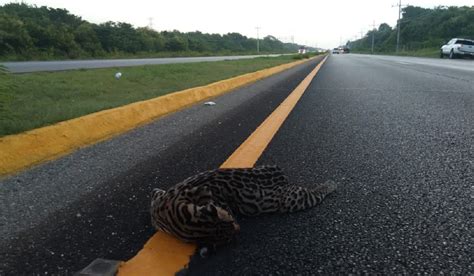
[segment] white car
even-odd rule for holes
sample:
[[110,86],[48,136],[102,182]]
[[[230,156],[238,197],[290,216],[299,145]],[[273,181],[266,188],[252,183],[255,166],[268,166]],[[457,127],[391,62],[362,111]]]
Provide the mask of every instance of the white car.
[[440,52],[440,57],[443,58],[444,56],[448,56],[451,60],[457,57],[466,56],[474,57],[474,40],[459,38],[452,38],[447,44],[442,46]]

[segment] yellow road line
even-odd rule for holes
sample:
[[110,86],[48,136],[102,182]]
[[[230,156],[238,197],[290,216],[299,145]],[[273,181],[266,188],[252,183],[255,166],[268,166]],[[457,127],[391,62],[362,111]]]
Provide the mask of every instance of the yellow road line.
[[238,76],[206,85],[168,94],[164,96],[94,113],[48,126],[18,134],[0,137],[0,176],[14,173],[34,165],[63,156],[81,147],[87,146],[123,133],[146,123],[204,100],[221,95],[232,90],[291,68],[308,60],[303,60],[285,64]]
[[[119,276],[162,275],[173,275],[187,265],[190,257],[194,254],[196,248],[196,244],[185,243],[163,232],[157,232],[145,245],[143,249],[134,257],[120,266],[118,273]],[[246,168],[253,167],[256,162],[299,100],[327,58],[327,55],[316,67],[271,114],[221,166],[221,168]]]
[[272,113],[241,145],[221,166],[221,168],[252,168],[265,149],[288,116],[303,94],[327,58],[326,56],[316,67]]

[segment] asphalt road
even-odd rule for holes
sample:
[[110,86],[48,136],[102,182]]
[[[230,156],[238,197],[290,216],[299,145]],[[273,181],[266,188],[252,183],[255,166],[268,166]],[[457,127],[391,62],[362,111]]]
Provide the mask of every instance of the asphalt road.
[[[465,275],[474,273],[473,262],[473,216],[474,180],[473,173],[474,149],[474,75],[467,70],[455,70],[441,66],[447,61],[441,61],[435,66],[419,63],[420,59],[371,57],[352,55],[330,57],[259,161],[259,164],[276,163],[283,168],[294,182],[309,186],[332,179],[339,183],[339,190],[319,207],[306,212],[241,220],[242,231],[237,245],[226,248],[208,259],[195,257],[190,267],[191,275],[255,275],[374,274],[452,274]],[[402,60],[410,64],[400,64]]]
[[[293,182],[309,186],[331,179],[339,182],[339,190],[317,207],[304,212],[238,219],[242,230],[236,243],[219,249],[208,258],[194,256],[187,272],[191,275],[245,275],[276,274],[289,275],[369,273],[380,274],[450,273],[467,275],[473,273],[473,223],[474,91],[472,72],[460,68],[411,62],[355,55],[342,55],[330,57],[260,159],[258,164],[277,164],[285,170]],[[80,269],[97,257],[125,260],[134,255],[152,234],[148,213],[149,193],[152,187],[166,188],[199,171],[218,167],[314,67],[316,61],[290,70],[216,99],[216,106],[197,105],[111,140],[81,150],[65,158],[42,165],[26,172],[0,181],[0,275],[33,274],[69,274]]]
[[145,65],[167,64],[176,63],[187,63],[229,60],[246,59],[264,56],[279,56],[277,55],[246,55],[242,56],[221,56],[199,57],[186,57],[164,58],[125,59],[113,59],[91,60],[77,60],[55,61],[39,61],[17,62],[1,62],[0,65],[4,65],[11,73],[22,73],[48,71],[59,71],[79,69],[104,68],[115,67],[121,67]]
[[467,59],[437,59],[431,58],[409,57],[403,57],[379,55],[366,55],[352,54],[352,56],[362,57],[368,59],[372,59],[384,62],[390,62],[396,65],[401,66],[411,65],[419,67],[420,66],[425,66],[434,67],[438,69],[430,72],[433,74],[446,73],[444,74],[455,76],[457,71],[467,71],[474,72],[474,61]]

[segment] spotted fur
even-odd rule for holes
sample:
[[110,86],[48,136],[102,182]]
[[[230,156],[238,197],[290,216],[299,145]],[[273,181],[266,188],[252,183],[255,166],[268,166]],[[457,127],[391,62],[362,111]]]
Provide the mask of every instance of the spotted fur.
[[266,213],[279,212],[292,212],[307,209],[316,205],[322,201],[324,197],[335,190],[336,186],[334,182],[330,181],[311,189],[289,184],[287,178],[279,167],[273,166],[263,166],[249,169],[218,169],[204,172],[191,177],[177,184],[166,191],[159,189],[154,189],[152,194],[151,209],[152,223],[156,229],[169,233],[184,241],[205,244],[222,244],[230,241],[240,229],[234,218],[235,214],[247,216],[253,216]]

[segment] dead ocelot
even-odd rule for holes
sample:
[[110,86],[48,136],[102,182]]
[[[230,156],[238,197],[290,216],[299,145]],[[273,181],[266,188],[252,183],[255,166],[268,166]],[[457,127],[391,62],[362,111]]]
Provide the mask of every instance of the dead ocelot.
[[152,192],[151,211],[152,223],[155,228],[171,234],[184,241],[210,245],[216,245],[226,243],[232,240],[240,228],[235,219],[235,215],[253,216],[266,213],[277,212],[292,212],[310,208],[321,202],[325,197],[336,189],[336,182],[328,181],[321,185],[311,188],[306,188],[289,184],[287,177],[278,166],[261,166],[253,168],[218,169],[203,172],[188,178],[165,191],[157,188]]

